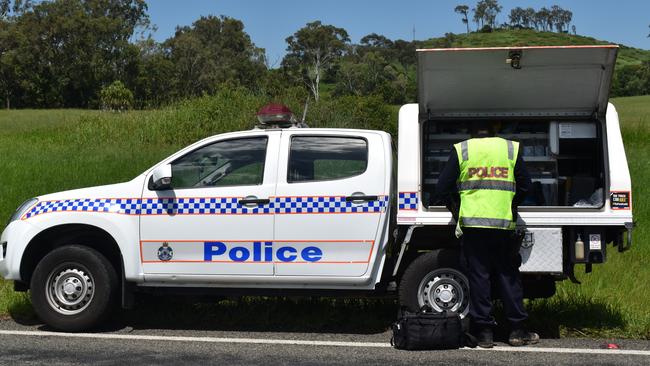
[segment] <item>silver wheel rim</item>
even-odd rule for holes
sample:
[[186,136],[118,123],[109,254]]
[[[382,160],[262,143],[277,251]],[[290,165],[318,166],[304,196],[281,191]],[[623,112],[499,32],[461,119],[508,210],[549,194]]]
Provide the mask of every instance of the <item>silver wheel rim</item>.
[[50,273],[47,280],[45,290],[48,303],[52,309],[61,314],[66,315],[73,315],[78,314],[85,310],[91,303],[95,293],[94,279],[88,270],[81,266],[72,264],[68,264],[59,267]]
[[451,311],[459,314],[463,319],[469,311],[469,290],[468,281],[465,275],[458,271],[450,268],[443,268],[431,272],[426,275],[420,283],[418,287],[418,303],[420,307],[429,306],[436,312]]

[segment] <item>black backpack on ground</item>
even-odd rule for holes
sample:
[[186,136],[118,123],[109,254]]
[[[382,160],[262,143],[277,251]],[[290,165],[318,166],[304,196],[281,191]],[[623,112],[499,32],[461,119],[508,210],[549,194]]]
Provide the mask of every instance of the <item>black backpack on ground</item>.
[[391,339],[391,345],[398,349],[409,350],[427,350],[456,349],[463,347],[465,335],[463,333],[461,320],[459,314],[448,312],[439,313],[430,311],[430,308],[424,307],[420,312],[414,314],[401,308],[399,318],[392,326],[393,335]]

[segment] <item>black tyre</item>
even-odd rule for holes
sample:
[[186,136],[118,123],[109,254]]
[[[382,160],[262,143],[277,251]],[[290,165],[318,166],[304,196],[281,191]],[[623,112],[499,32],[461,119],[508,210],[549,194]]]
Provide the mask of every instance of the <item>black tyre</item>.
[[413,312],[417,311],[427,305],[437,312],[448,311],[457,313],[464,317],[469,312],[469,283],[465,275],[461,272],[459,264],[459,255],[457,251],[445,249],[424,253],[416,258],[407,268],[401,278],[399,286],[399,301],[402,306]]
[[118,283],[118,279],[115,269],[103,255],[92,248],[75,245],[71,245],[58,248],[47,254],[38,264],[31,279],[31,297],[34,310],[41,320],[48,325],[59,330],[72,332],[85,330],[97,326],[108,316],[115,304]]

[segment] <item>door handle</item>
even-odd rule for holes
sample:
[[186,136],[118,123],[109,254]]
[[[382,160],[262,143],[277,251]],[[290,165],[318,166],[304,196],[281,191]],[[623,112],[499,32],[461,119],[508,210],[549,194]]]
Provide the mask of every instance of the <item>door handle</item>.
[[263,205],[268,204],[270,203],[270,199],[266,199],[248,198],[244,198],[246,199],[241,199],[237,202],[241,205]]
[[345,197],[345,201],[347,202],[362,201],[377,201],[379,196],[375,195],[359,195],[357,196],[349,196]]

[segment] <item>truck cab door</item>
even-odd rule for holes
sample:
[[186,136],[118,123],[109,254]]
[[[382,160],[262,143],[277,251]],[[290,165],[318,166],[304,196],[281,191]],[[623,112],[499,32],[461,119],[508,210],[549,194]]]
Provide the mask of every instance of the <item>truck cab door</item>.
[[265,242],[273,240],[273,226],[274,214],[270,202],[275,190],[278,149],[281,133],[277,131],[260,131],[226,135],[201,143],[177,154],[163,163],[172,165],[172,189],[160,191],[145,186],[142,194],[140,225],[141,232],[140,253],[146,281],[167,280],[173,279],[177,282],[218,282],[226,276],[273,276],[273,262],[261,260],[259,255]]
[[[278,259],[275,263],[275,276],[309,276],[362,277],[368,272],[370,263],[374,263],[380,245],[381,229],[386,222],[390,173],[390,142],[386,142],[387,135],[370,131],[325,131],[321,134],[316,130],[284,130],[281,143],[276,196],[275,244],[278,248]],[[386,157],[386,144],[389,150]]]

